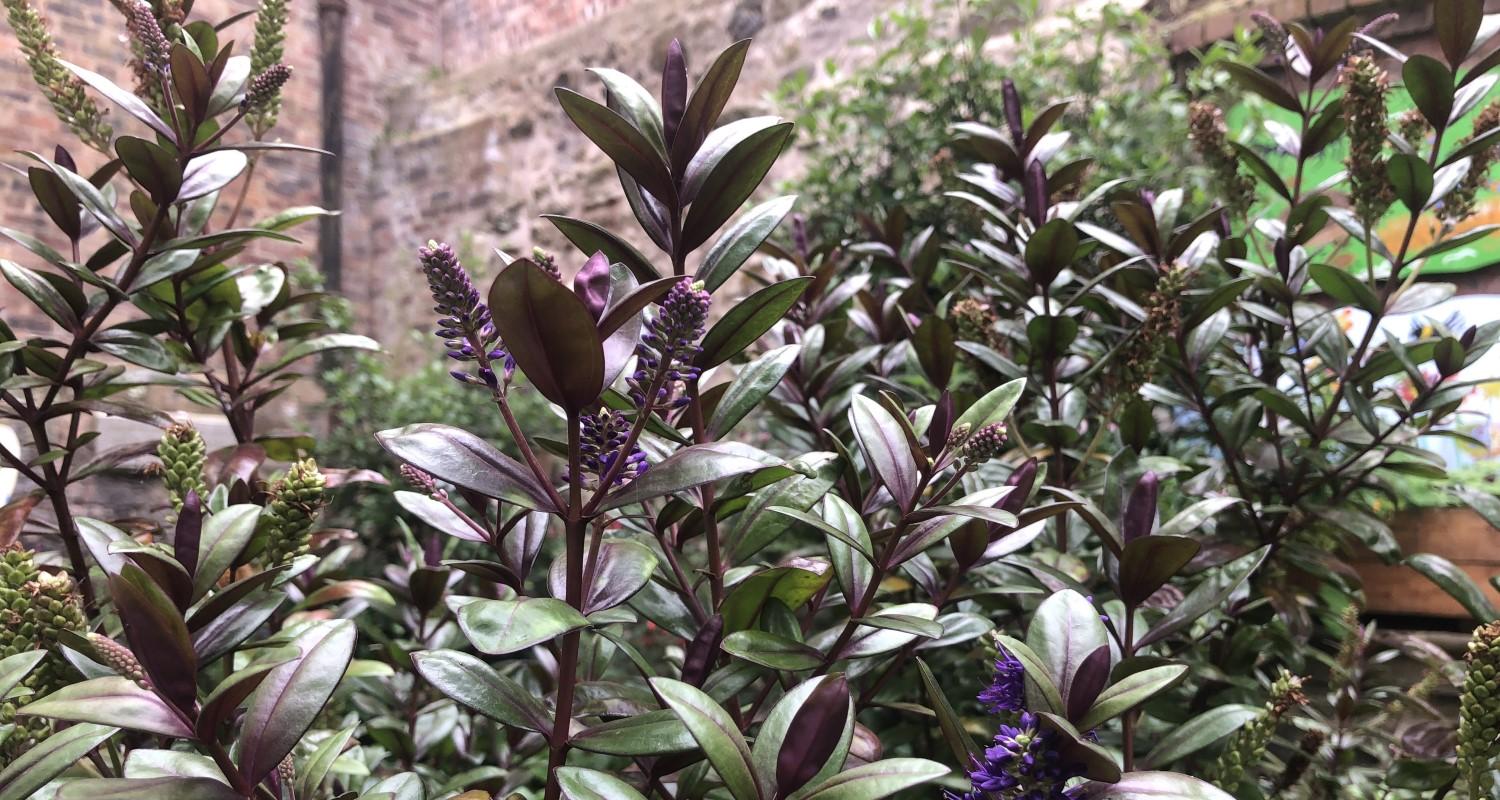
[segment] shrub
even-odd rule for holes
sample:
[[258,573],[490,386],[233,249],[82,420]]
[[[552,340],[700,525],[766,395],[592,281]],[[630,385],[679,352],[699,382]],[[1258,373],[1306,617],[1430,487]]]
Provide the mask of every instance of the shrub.
[[[1429,553],[1407,559],[1465,604],[1478,621],[1464,664],[1415,637],[1390,635],[1359,619],[1359,588],[1337,559],[1354,541],[1394,558],[1389,529],[1362,504],[1389,474],[1436,476],[1442,471],[1409,442],[1442,426],[1467,388],[1457,374],[1491,347],[1500,325],[1435,332],[1416,342],[1348,336],[1314,292],[1379,316],[1444,294],[1414,279],[1425,259],[1488,232],[1452,234],[1462,204],[1446,204],[1432,244],[1410,247],[1422,211],[1470,185],[1466,168],[1489,168],[1494,131],[1447,139],[1451,122],[1473,112],[1498,56],[1480,50],[1477,5],[1444,0],[1441,57],[1405,58],[1403,84],[1436,134],[1417,149],[1380,110],[1391,80],[1370,54],[1390,48],[1349,21],[1324,31],[1260,19],[1285,68],[1280,78],[1232,59],[1222,67],[1238,83],[1299,120],[1266,133],[1300,165],[1347,139],[1347,184],[1306,186],[1227,133],[1212,106],[1194,109],[1191,138],[1218,182],[1216,207],[1189,215],[1184,190],[1112,180],[1081,189],[1090,164],[1042,145],[1067,117],[1058,107],[1030,114],[1017,85],[1002,82],[998,117],[956,126],[968,190],[943,199],[985,221],[956,238],[894,210],[853,246],[818,237],[781,197],[743,209],[791,137],[791,124],[769,116],[718,124],[749,45],[731,45],[692,83],[679,45],[668,47],[659,94],[603,68],[604,102],[559,88],[563,112],[608,157],[657,257],[582,219],[549,217],[581,252],[511,259],[483,290],[451,247],[434,241],[414,253],[447,363],[455,414],[378,431],[376,441],[402,464],[396,500],[420,527],[392,522],[371,539],[386,562],[367,575],[349,533],[321,527],[331,488],[362,477],[305,459],[306,438],[255,439],[254,409],[291,381],[264,385],[300,356],[366,342],[276,318],[295,296],[186,315],[194,279],[226,281],[234,246],[186,257],[174,214],[199,148],[257,148],[192,121],[199,100],[248,82],[252,106],[271,81],[211,45],[205,27],[162,27],[147,5],[128,7],[148,90],[134,94],[74,70],[123,109],[161,125],[162,171],[122,152],[141,229],[115,217],[108,195],[54,160],[40,174],[48,209],[80,203],[103,224],[124,270],[87,269],[33,245],[45,271],[4,274],[76,344],[40,337],[7,346],[1,397],[31,425],[33,458],[4,454],[45,490],[74,553],[70,580],[40,574],[37,558],[12,550],[3,563],[5,647],[23,651],[0,660],[0,711],[9,720],[0,797],[273,798],[707,797],[864,800],[943,789],[967,800],[1383,796],[1488,794],[1494,769],[1496,610],[1463,572]],[[174,511],[141,534],[66,514],[81,416],[107,408],[89,391],[126,373],[81,359],[90,345],[125,360],[140,355],[94,335],[127,300],[178,340],[168,357],[228,336],[224,379],[195,358],[154,365],[192,397],[217,397],[241,442],[211,455],[192,429],[170,427],[156,450]],[[1390,249],[1368,232],[1396,204],[1410,214],[1405,244]],[[158,293],[133,292],[145,265],[183,258]],[[205,250],[266,233],[263,227],[185,234]],[[514,457],[455,419],[498,421]],[[260,346],[319,330],[263,366]],[[40,495],[3,515],[13,539]],[[69,429],[63,452],[50,451],[52,421]],[[1431,701],[1443,687],[1458,692],[1456,713]],[[1399,659],[1425,670],[1415,683],[1389,666]],[[1492,496],[1476,494],[1475,507],[1500,522]]]

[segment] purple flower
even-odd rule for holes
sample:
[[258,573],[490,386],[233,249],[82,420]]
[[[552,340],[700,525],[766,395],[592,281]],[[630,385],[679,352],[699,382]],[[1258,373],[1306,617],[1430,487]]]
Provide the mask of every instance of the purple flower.
[[1015,725],[1002,725],[990,746],[985,749],[982,758],[975,758],[969,770],[972,790],[962,795],[948,795],[955,800],[1072,800],[1074,793],[1065,786],[1068,781],[1083,774],[1081,766],[1064,758],[1059,749],[1060,740],[1056,733],[1042,728],[1035,714],[1023,711]]
[[[670,402],[675,384],[695,380],[701,371],[688,362],[701,351],[697,343],[705,331],[710,298],[702,283],[683,277],[666,295],[659,310],[646,326],[637,349],[638,367],[630,379],[630,395],[637,408],[645,409],[665,405],[679,407],[686,404],[688,398],[680,397]],[[646,398],[653,386],[657,387],[652,398]]]
[[[622,451],[630,428],[630,422],[618,411],[602,408],[597,413],[580,416],[580,464],[583,471],[602,481],[620,460],[624,459],[611,480],[611,485],[619,485],[634,479],[646,471],[649,465],[644,452],[637,446],[632,446],[628,454]],[[565,480],[572,480],[571,476],[565,476]]]
[[1024,666],[1015,656],[1002,649],[995,663],[994,676],[990,685],[978,694],[978,699],[991,714],[1023,712],[1027,709],[1024,690]]
[[510,380],[515,368],[515,362],[503,348],[493,324],[490,311],[450,246],[429,241],[428,246],[419,248],[420,267],[426,278],[435,303],[434,310],[440,317],[435,334],[444,341],[449,357],[459,361],[475,361],[479,363],[478,377],[457,369],[449,373],[457,380],[468,383],[483,383],[495,388],[499,383],[492,367],[493,362],[502,362],[506,382]]

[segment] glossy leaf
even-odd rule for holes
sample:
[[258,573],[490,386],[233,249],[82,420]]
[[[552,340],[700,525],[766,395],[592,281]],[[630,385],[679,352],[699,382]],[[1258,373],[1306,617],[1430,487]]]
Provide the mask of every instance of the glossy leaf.
[[787,195],[770,200],[753,207],[740,216],[716,241],[704,257],[696,277],[703,282],[705,290],[712,292],[721,286],[740,269],[776,229],[797,200],[796,195]]
[[194,597],[201,597],[217,584],[219,579],[236,561],[244,551],[253,536],[262,508],[257,505],[247,503],[228,507],[208,517],[204,522],[200,538],[194,582]]
[[854,395],[849,412],[849,421],[871,472],[885,485],[902,509],[910,509],[916,497],[919,477],[917,465],[907,438],[900,423],[880,404],[862,395]]
[[987,393],[967,408],[955,421],[954,426],[968,424],[975,431],[987,425],[1005,420],[1020,398],[1025,388],[1026,379],[1016,379],[1003,384]]
[[788,800],[877,800],[935,780],[949,773],[949,768],[936,762],[918,758],[892,758],[855,767],[832,776],[818,785],[792,795]]
[[156,694],[123,677],[112,676],[96,678],[70,685],[21,707],[17,713],[24,716],[39,716],[62,721],[91,723],[140,731],[178,738],[189,738],[194,734],[187,722]]
[[647,800],[642,794],[625,782],[607,773],[578,767],[560,767],[555,774],[563,797],[573,800]]
[[1101,620],[1098,610],[1080,594],[1070,589],[1065,589],[1051,595],[1038,606],[1028,628],[1026,643],[1045,667],[1045,674],[1059,687],[1063,708],[1067,707],[1075,675],[1087,657],[1098,648],[1109,644],[1108,633]]
[[779,347],[760,355],[742,368],[716,405],[707,428],[715,438],[721,438],[730,431],[766,397],[773,391],[795,362],[801,351],[801,345],[792,344]]
[[84,82],[131,115],[170,141],[175,141],[176,135],[172,128],[155,113],[144,101],[107,78],[84,68],[60,59],[57,61]]
[[1187,565],[1200,549],[1199,541],[1181,536],[1150,535],[1127,543],[1120,560],[1119,579],[1122,599],[1128,607],[1134,608],[1142,603]]
[[1142,771],[1127,773],[1115,783],[1088,782],[1074,789],[1077,800],[1233,800],[1231,795],[1202,780],[1181,774],[1165,772]]
[[132,650],[136,655],[155,690],[185,715],[192,715],[197,699],[196,675],[198,660],[182,612],[144,570],[133,563],[124,566],[119,574],[109,576],[110,592]]
[[1145,702],[1158,693],[1174,685],[1187,675],[1187,665],[1169,664],[1132,673],[1106,688],[1097,698],[1089,710],[1078,723],[1080,730],[1089,730]]
[[760,800],[760,791],[752,765],[750,750],[733,719],[711,697],[695,687],[668,678],[658,677],[650,680],[651,687],[668,707],[678,716],[697,742],[735,800]]
[[741,206],[759,185],[790,139],[793,127],[792,123],[781,123],[756,132],[732,148],[707,176],[694,196],[683,224],[683,240],[676,250],[681,253],[691,252],[708,240]]
[[570,741],[571,745],[585,751],[610,755],[656,756],[687,752],[697,749],[697,742],[674,712],[667,708],[601,723],[574,734]]
[[722,645],[724,651],[734,656],[770,669],[793,672],[815,669],[823,663],[822,652],[800,642],[760,630],[740,630],[726,637]]
[[551,502],[528,468],[498,450],[480,437],[459,428],[435,423],[419,423],[377,433],[376,438],[385,449],[398,458],[411,464],[448,483],[514,504],[533,509],[551,507]]
[[0,770],[0,800],[30,800],[50,781],[71,767],[118,731],[117,727],[87,723],[71,725],[56,732],[22,752]]
[[552,716],[535,695],[473,656],[454,650],[413,652],[412,662],[418,673],[434,687],[450,698],[463,705],[506,725],[547,734],[551,732]]
[[724,362],[736,356],[780,321],[813,281],[813,277],[799,277],[766,286],[733,306],[707,333],[700,344],[702,350],[696,364],[706,369]]
[[521,259],[504,269],[494,281],[489,291],[489,304],[497,330],[520,369],[542,395],[569,410],[578,411],[597,401],[602,391],[605,372],[604,355],[593,317],[577,296],[529,260]]
[[736,442],[712,442],[683,448],[659,463],[651,466],[645,473],[609,496],[601,506],[601,510],[609,510],[697,487],[706,484],[780,464],[778,460],[755,448]]
[[748,50],[749,40],[741,40],[724,49],[705,73],[692,93],[677,125],[671,148],[670,161],[674,174],[680,174],[698,150],[706,137],[716,124],[737,82]]
[[644,189],[665,202],[673,199],[674,193],[671,177],[661,153],[652,145],[651,141],[624,116],[613,110],[571,90],[560,87],[554,90],[559,103],[572,122],[617,165],[637,181]]
[[630,244],[611,231],[593,223],[558,215],[542,215],[550,222],[581,252],[587,254],[601,250],[612,262],[623,263],[643,284],[659,279],[660,275],[649,259]]
[[1406,558],[1404,564],[1419,572],[1441,588],[1468,611],[1479,624],[1500,618],[1500,611],[1482,588],[1462,569],[1447,559],[1431,553],[1418,553]]
[[521,598],[514,600],[474,600],[458,610],[458,620],[463,632],[476,649],[483,653],[497,655],[515,652],[549,641],[564,634],[587,626],[588,621],[564,601],[548,598]]
[[1168,765],[1225,739],[1254,719],[1260,716],[1262,709],[1244,704],[1228,704],[1215,707],[1174,728],[1161,738],[1144,760],[1145,764],[1159,767]]
[[89,779],[67,782],[60,787],[55,797],[59,800],[241,800],[242,795],[232,789],[223,781],[210,778],[159,777],[138,779]]
[[[609,539],[600,543],[592,585],[584,592],[582,612],[586,616],[618,606],[628,600],[649,581],[658,563],[657,555],[650,548],[640,543],[626,539]],[[554,561],[549,577],[549,587],[554,597],[564,599],[566,583],[565,558],[559,557]]]
[[347,620],[314,622],[300,632],[291,643],[300,650],[300,657],[278,667],[264,679],[249,700],[240,736],[239,767],[246,780],[257,783],[270,773],[292,749],[315,720],[335,690],[352,658],[356,635],[354,623]]
[[[752,761],[762,787],[775,787],[780,797],[809,783],[816,783],[842,769],[855,729],[855,721],[846,683],[841,676],[824,675],[808,679],[787,691],[766,716],[752,748]],[[792,787],[777,779],[788,754],[795,754],[800,774],[790,777],[798,782]]]

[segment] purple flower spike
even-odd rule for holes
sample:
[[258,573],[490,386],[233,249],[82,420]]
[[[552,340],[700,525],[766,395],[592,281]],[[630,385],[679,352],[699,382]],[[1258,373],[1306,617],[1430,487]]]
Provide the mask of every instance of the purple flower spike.
[[[711,297],[702,284],[683,277],[667,294],[658,313],[647,325],[637,350],[638,368],[629,381],[632,401],[640,409],[668,406],[677,407],[687,403],[686,397],[673,398],[675,383],[685,383],[696,379],[701,371],[690,364],[692,358],[701,351],[697,343],[705,331]],[[652,386],[660,382],[652,397],[646,397]]]
[[964,795],[948,795],[959,800],[1073,800],[1075,792],[1065,786],[1068,781],[1083,774],[1081,765],[1069,762],[1060,752],[1058,734],[1042,728],[1036,715],[1027,712],[1021,714],[1015,725],[1002,725],[990,746],[985,749],[982,759],[976,758],[969,770],[972,790]]
[[1024,685],[1025,670],[1021,661],[1007,651],[1001,649],[995,664],[995,671],[991,684],[978,695],[979,700],[991,714],[1024,712],[1026,708]]
[[481,383],[497,389],[500,383],[491,364],[501,362],[507,383],[515,369],[514,362],[502,347],[492,322],[491,313],[472,281],[449,245],[430,241],[427,246],[418,249],[421,270],[426,278],[435,303],[434,310],[440,317],[436,334],[448,349],[447,355],[457,361],[479,361],[478,375],[456,370],[451,373],[457,380],[467,383]]
[[[630,422],[618,411],[602,408],[596,414],[582,414],[580,421],[580,463],[583,471],[593,475],[596,480],[602,480],[622,458],[624,462],[611,480],[611,484],[617,486],[634,479],[646,471],[649,466],[644,452],[637,446],[632,446],[629,453],[624,453],[623,449],[630,427]],[[565,476],[568,481],[572,476]]]

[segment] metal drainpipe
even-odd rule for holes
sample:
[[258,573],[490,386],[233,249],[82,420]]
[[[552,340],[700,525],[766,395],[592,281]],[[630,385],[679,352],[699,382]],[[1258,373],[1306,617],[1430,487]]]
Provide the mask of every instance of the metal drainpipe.
[[[344,47],[347,0],[319,0],[317,7],[320,33],[322,148],[333,155],[320,158],[320,193],[322,207],[342,212],[343,141]],[[342,287],[342,214],[320,217],[319,254],[327,289],[338,292]]]

